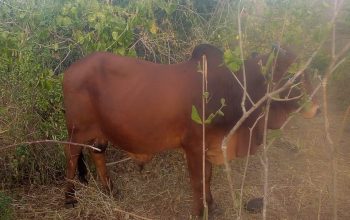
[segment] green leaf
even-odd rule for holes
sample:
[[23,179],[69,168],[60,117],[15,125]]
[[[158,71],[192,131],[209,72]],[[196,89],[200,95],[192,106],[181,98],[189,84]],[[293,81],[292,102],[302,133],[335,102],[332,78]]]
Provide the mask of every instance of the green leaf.
[[155,20],[153,20],[150,26],[149,32],[150,31],[152,34],[156,34],[158,32],[158,28]]
[[224,62],[225,64],[231,71],[236,72],[239,70],[242,63],[240,58],[239,53],[238,54],[236,49],[233,53],[233,51],[229,49],[228,49],[224,51]]
[[117,40],[119,35],[118,36],[118,32],[114,31],[113,30],[112,35],[113,40],[117,41],[115,40]]
[[207,119],[205,120],[205,124],[211,124],[211,123],[215,116],[215,114],[211,113]]
[[5,113],[7,110],[7,108],[0,106],[0,115]]
[[193,104],[192,106],[191,119],[195,122],[199,124],[202,124],[202,121],[196,108]]
[[77,15],[77,8],[76,7],[72,7],[71,9],[71,13],[75,16]]
[[209,92],[204,92],[203,97],[206,99],[210,98],[209,97]]
[[224,116],[224,113],[220,110],[217,111],[218,115],[223,116]]
[[99,33],[102,29],[102,25],[100,23],[96,23],[94,27],[96,31],[97,30]]
[[166,8],[164,8],[168,16],[169,15],[171,15],[174,11],[175,13],[176,7],[177,5],[171,2],[169,2]]
[[298,72],[299,68],[299,65],[296,63],[294,63],[289,67],[287,72],[290,73],[294,74]]
[[70,18],[68,17],[63,17],[63,18],[62,22],[63,26],[68,26],[72,24],[72,22]]
[[121,47],[119,49],[118,47],[115,51],[116,54],[121,55],[125,55],[125,49]]
[[269,131],[268,135],[268,139],[271,140],[277,138],[279,138],[283,136],[283,134],[282,130],[278,129],[274,130]]
[[221,97],[220,102],[222,106],[226,106],[225,100],[226,99],[222,98]]
[[58,43],[56,43],[53,45],[53,49],[56,51],[57,51],[59,47]]

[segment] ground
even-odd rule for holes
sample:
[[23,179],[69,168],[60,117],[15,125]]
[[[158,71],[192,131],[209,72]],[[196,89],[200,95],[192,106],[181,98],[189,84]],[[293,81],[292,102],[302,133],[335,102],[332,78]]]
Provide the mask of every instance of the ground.
[[[28,186],[11,190],[9,194],[13,195],[13,205],[15,213],[15,219],[140,219],[139,217],[146,219],[189,219],[191,207],[191,192],[186,164],[181,151],[169,151],[158,155],[140,172],[133,161],[128,160],[109,167],[114,184],[119,189],[119,195],[115,197],[106,196],[98,189],[99,185],[91,176],[89,186],[80,185],[77,194],[80,202],[78,206],[73,209],[66,209],[63,205],[64,183],[60,182],[55,185],[43,186]],[[306,120],[296,116],[288,125],[282,136],[268,149],[269,169],[268,177],[269,195],[269,200],[267,212],[267,219],[332,219],[332,190],[331,186],[332,174],[329,149],[325,137],[323,116],[319,114],[316,118]],[[350,195],[350,162],[347,156],[350,152],[350,125],[348,121],[344,130],[344,136],[337,146],[337,189],[338,219],[350,219],[350,201],[347,196]],[[212,190],[214,198],[220,210],[211,217],[214,219],[235,219],[238,208],[234,208],[224,167],[214,167],[212,186]],[[263,195],[264,175],[260,159],[262,154],[261,150],[255,155],[250,157],[243,195],[243,204],[249,200]],[[244,173],[245,158],[235,160],[230,163],[232,170],[236,200],[238,203],[242,177]],[[340,130],[344,109],[332,107],[330,117],[332,135],[336,141]],[[124,153],[112,148],[108,148],[108,162],[117,161],[126,157]],[[261,213],[252,214],[242,209],[242,219],[261,219]]]

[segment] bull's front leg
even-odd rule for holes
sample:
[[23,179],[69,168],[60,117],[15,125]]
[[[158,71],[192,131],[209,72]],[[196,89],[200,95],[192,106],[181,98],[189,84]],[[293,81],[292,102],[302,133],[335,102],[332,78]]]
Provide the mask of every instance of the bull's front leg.
[[[191,148],[189,149],[185,149],[186,153],[186,157],[187,161],[191,184],[193,192],[193,199],[192,214],[195,216],[202,216],[204,211],[203,196],[203,161],[201,148],[195,149]],[[205,184],[206,200],[208,207],[212,207],[213,201],[212,195],[210,189],[210,185],[212,170],[212,166],[210,162],[206,161],[205,164]]]
[[80,147],[74,146],[70,146],[69,144],[65,144],[64,150],[67,162],[66,175],[66,180],[65,201],[65,206],[68,207],[74,207],[75,203],[77,203],[77,201],[75,197],[75,187],[73,182],[76,172],[77,164],[79,156],[82,152],[82,148]]

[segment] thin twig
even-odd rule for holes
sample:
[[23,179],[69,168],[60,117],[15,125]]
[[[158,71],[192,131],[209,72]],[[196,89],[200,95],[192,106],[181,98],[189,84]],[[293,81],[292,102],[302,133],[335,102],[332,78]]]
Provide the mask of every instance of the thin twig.
[[[263,160],[264,176],[264,190],[263,209],[263,220],[267,219],[266,218],[268,198],[268,166],[267,147],[267,132],[269,112],[270,110],[271,99],[268,99],[267,101],[265,113],[264,129],[263,140]],[[268,92],[269,90],[269,84],[268,86]]]
[[[247,111],[243,112],[242,116],[241,117],[231,129],[228,133],[223,139],[221,145],[222,152],[224,159],[224,163],[225,167],[231,195],[234,206],[235,208],[235,199],[233,187],[233,183],[231,175],[231,169],[228,163],[227,154],[227,146],[228,140],[230,140],[234,134],[248,117],[259,107],[267,100],[271,97],[273,97],[293,85],[293,84],[299,76],[303,74],[306,69],[311,63],[321,48],[323,44],[326,40],[326,37],[322,42],[322,44],[316,49],[303,66],[298,72],[279,88],[271,92],[268,92]],[[244,64],[243,62],[242,66],[244,69]],[[331,21],[333,22],[336,20],[334,19]]]
[[124,162],[133,159],[129,157],[126,158],[122,159],[118,161],[107,163],[106,162],[106,166],[110,166]]
[[349,105],[346,110],[343,117],[342,124],[339,134],[339,135],[336,142],[337,143],[339,144],[341,142],[344,135],[344,132],[346,124],[350,114],[350,105]]
[[202,173],[203,177],[202,177],[203,197],[203,201],[204,211],[203,215],[205,220],[209,219],[208,218],[208,208],[206,200],[206,179],[205,174],[206,176],[205,167],[206,169],[205,164],[206,157],[205,159],[206,151],[206,144],[205,140],[206,136],[205,121],[206,112],[205,111],[207,100],[207,95],[205,95],[207,91],[207,59],[205,55],[203,55],[202,58]]
[[54,70],[53,73],[53,74],[57,74],[56,73],[57,70],[68,57],[71,52],[71,50],[69,50],[65,57],[64,56],[64,60],[63,58]]
[[139,219],[148,220],[152,220],[152,219],[137,215],[133,213],[128,212],[117,208],[114,208],[114,210],[121,213],[126,214]]
[[242,13],[244,10],[244,8],[241,9],[241,0],[240,0],[238,4],[238,24],[239,40],[240,56],[242,63],[243,82],[244,91],[241,103],[241,107],[244,114],[246,111],[245,103],[247,94],[246,74],[246,73],[244,61],[243,46],[243,42],[241,24],[241,17]]
[[18,143],[10,145],[4,146],[5,147],[0,147],[0,150],[3,150],[18,146],[23,145],[31,145],[43,143],[49,143],[64,144],[68,144],[68,145],[84,147],[90,148],[97,151],[102,151],[98,148],[94,147],[90,145],[77,143],[65,141],[49,140],[40,140],[38,141],[31,141]]
[[265,114],[261,114],[254,123],[252,127],[250,128],[249,129],[249,141],[248,148],[247,152],[248,152],[246,159],[245,164],[243,175],[240,190],[240,194],[239,211],[237,219],[241,219],[242,207],[243,196],[243,192],[245,181],[246,176],[248,168],[249,159],[250,157],[251,143],[252,137],[252,133],[255,128],[257,124],[264,115]]

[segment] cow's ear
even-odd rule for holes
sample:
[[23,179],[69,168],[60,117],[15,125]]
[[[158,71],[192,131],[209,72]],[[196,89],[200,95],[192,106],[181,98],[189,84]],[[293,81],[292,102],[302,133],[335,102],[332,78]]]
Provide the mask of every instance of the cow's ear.
[[259,56],[259,53],[257,52],[252,52],[251,54],[251,58],[255,58]]

